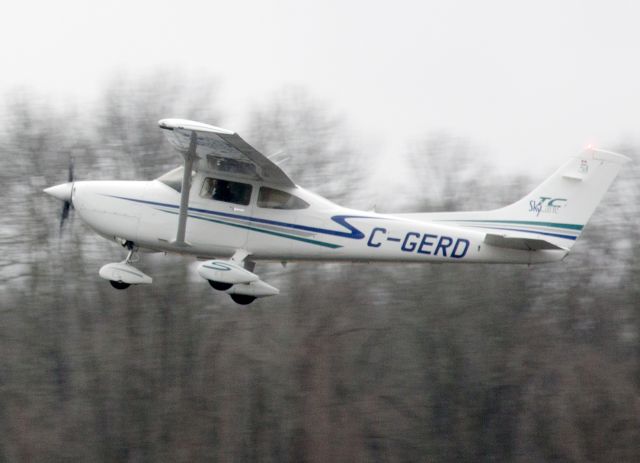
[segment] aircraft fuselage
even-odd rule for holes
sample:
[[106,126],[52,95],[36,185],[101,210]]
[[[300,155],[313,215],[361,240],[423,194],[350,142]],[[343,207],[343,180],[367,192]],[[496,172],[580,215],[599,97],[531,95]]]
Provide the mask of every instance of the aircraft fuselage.
[[341,207],[302,188],[283,188],[308,204],[307,208],[290,210],[258,207],[258,190],[264,184],[253,182],[248,204],[242,205],[216,200],[199,195],[205,177],[197,173],[192,180],[185,245],[175,244],[180,198],[178,191],[159,181],[83,181],[74,183],[72,197],[73,205],[82,219],[102,237],[120,242],[129,241],[143,249],[194,255],[203,258],[218,258],[231,256],[239,249],[246,250],[252,260],[292,261],[429,262],[441,263],[478,262],[535,263],[561,260],[567,253],[562,250],[544,250],[533,252],[523,250],[498,248],[485,243],[485,233],[471,229],[409,219],[404,217],[360,211]]

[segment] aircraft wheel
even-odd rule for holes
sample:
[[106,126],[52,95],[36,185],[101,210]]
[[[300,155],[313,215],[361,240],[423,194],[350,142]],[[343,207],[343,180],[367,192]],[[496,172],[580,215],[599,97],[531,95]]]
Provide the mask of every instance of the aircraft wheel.
[[230,296],[235,303],[242,305],[247,305],[254,301],[257,297],[247,295],[237,294],[231,294]]
[[119,281],[110,280],[110,283],[112,287],[116,289],[121,290],[127,289],[130,285],[130,284]]
[[222,291],[224,291],[230,289],[233,285],[234,284],[221,282],[210,280],[208,280],[210,286],[217,290]]

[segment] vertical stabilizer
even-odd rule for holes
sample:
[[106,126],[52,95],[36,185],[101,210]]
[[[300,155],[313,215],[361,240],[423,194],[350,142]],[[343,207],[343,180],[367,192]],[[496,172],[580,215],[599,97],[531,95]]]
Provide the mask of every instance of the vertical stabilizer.
[[581,233],[599,203],[624,164],[630,160],[626,156],[612,152],[589,148],[579,155],[571,158],[552,175],[530,193],[515,203],[500,209],[490,211],[443,213],[404,214],[415,219],[443,222],[453,225],[485,230],[489,233],[528,238],[540,238],[564,248],[570,248]]

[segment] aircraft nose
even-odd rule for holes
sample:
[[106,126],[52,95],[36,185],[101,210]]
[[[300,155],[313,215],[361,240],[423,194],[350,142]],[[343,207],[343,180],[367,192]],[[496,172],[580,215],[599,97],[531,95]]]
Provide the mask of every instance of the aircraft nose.
[[71,196],[72,192],[73,182],[66,183],[57,185],[44,189],[43,191],[48,194],[60,200],[70,202],[71,200]]

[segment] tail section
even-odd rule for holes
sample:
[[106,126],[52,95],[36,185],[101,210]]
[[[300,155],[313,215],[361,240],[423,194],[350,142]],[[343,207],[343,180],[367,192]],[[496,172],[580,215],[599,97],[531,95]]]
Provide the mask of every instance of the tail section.
[[569,249],[580,235],[586,224],[620,170],[630,160],[626,156],[602,150],[588,149],[581,154],[571,158],[546,180],[525,197],[506,207],[492,211],[445,213],[411,214],[412,218],[440,222],[458,226],[480,229],[488,233],[511,237],[534,238],[544,240],[562,248]]

